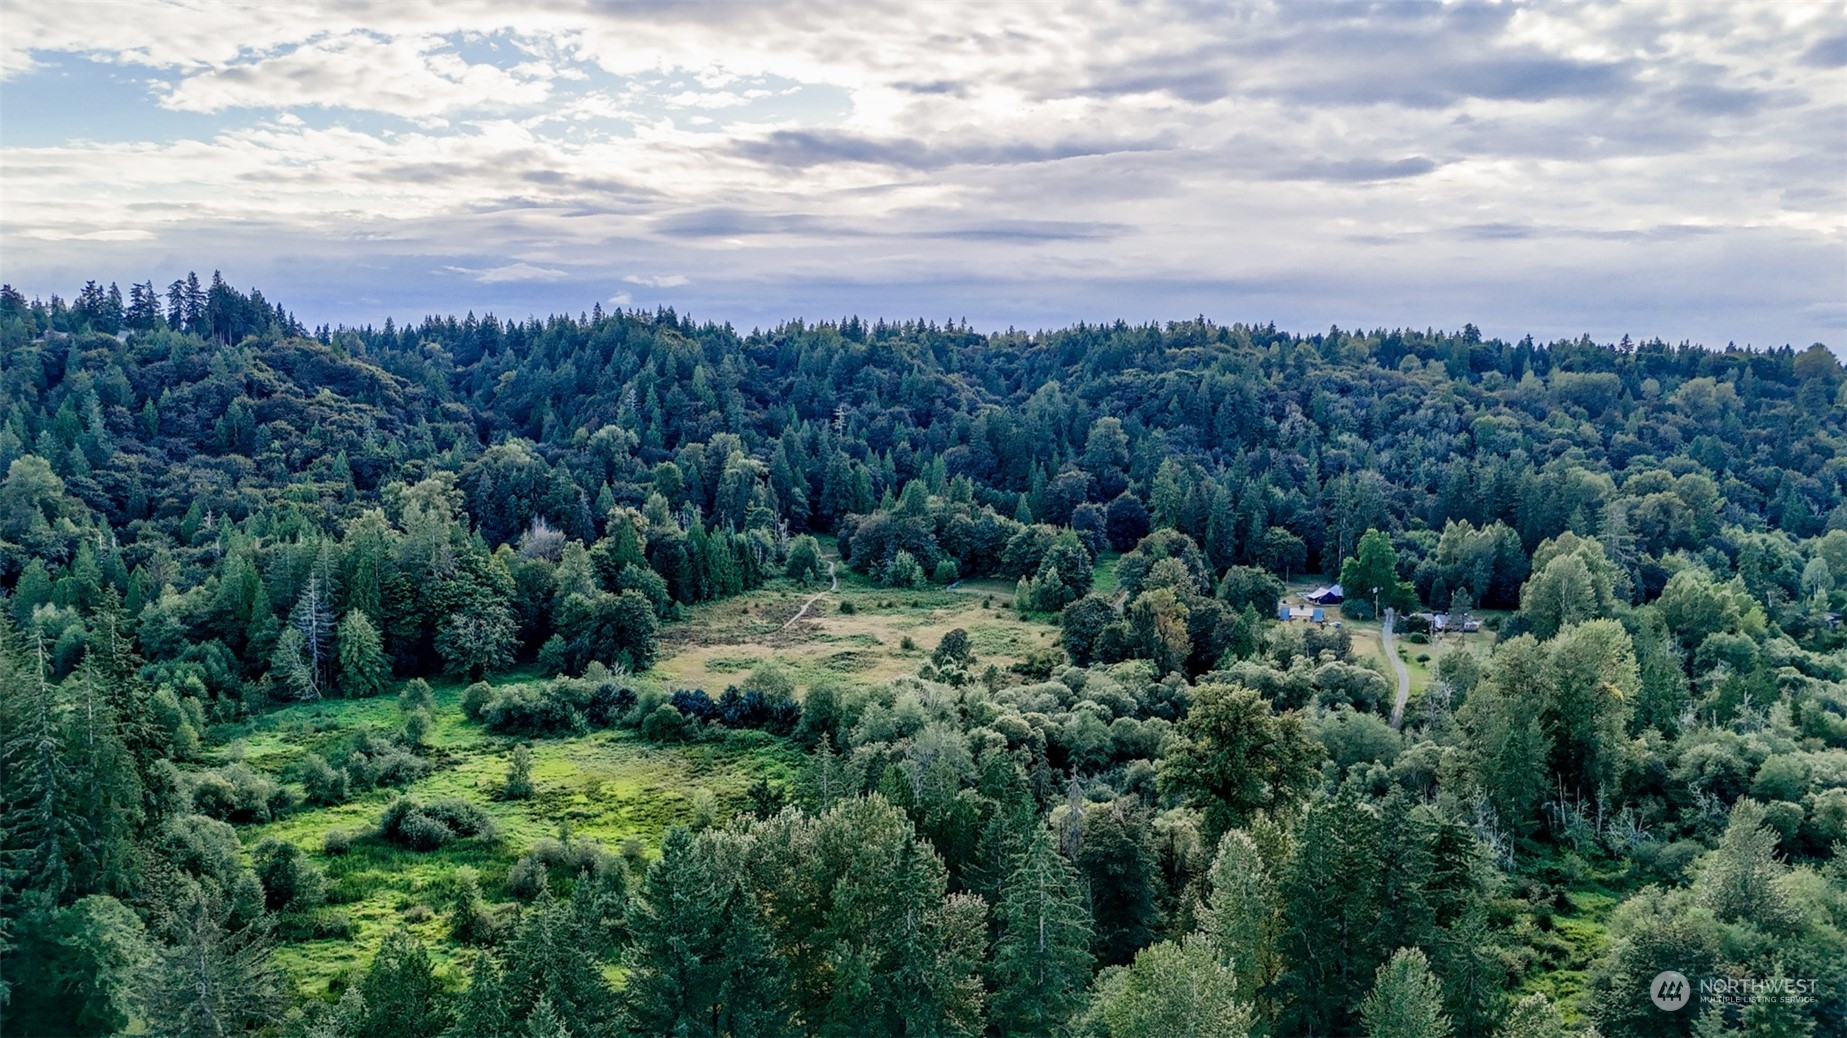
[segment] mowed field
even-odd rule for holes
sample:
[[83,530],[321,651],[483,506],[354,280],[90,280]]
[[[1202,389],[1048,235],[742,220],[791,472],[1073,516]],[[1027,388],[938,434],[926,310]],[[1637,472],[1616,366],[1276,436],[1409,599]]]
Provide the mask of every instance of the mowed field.
[[[789,668],[798,687],[804,690],[825,679],[870,684],[917,671],[946,632],[959,627],[968,632],[981,669],[992,663],[1004,671],[1036,650],[1057,647],[1059,631],[1054,615],[1030,615],[1024,619],[1012,609],[1013,584],[998,580],[969,580],[949,588],[934,586],[916,589],[881,588],[842,565],[835,565],[838,589],[778,580],[749,595],[692,608],[686,620],[666,629],[662,654],[651,673],[673,688],[703,688],[714,697],[766,660],[774,659]],[[1113,557],[1099,566],[1098,585],[1113,584]],[[789,622],[809,599],[815,599],[798,621]]]

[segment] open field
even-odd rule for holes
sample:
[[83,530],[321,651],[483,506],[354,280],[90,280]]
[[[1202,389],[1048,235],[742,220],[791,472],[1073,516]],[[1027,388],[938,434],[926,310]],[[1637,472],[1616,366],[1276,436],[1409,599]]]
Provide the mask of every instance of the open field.
[[[505,901],[508,868],[539,838],[568,832],[615,851],[630,839],[640,840],[644,854],[652,854],[669,825],[688,822],[703,809],[721,821],[740,807],[746,788],[759,779],[793,783],[801,755],[786,742],[755,732],[727,733],[722,742],[655,747],[628,730],[602,730],[578,737],[529,741],[537,795],[519,802],[494,799],[506,776],[511,748],[522,740],[495,735],[463,717],[457,703],[461,686],[451,683],[435,688],[436,711],[425,754],[437,765],[432,773],[400,790],[375,790],[333,807],[301,807],[270,823],[239,827],[247,850],[269,837],[301,846],[329,876],[331,909],[351,919],[353,934],[287,941],[278,950],[278,962],[304,994],[319,995],[346,970],[366,962],[386,932],[401,924],[425,939],[443,969],[451,966],[443,916],[456,869],[474,868],[489,901]],[[401,721],[394,697],[296,705],[264,716],[248,726],[248,733],[213,754],[216,764],[236,759],[280,777],[307,752],[326,750],[360,730],[394,731]],[[498,841],[461,840],[421,854],[364,837],[387,804],[400,793],[422,799],[457,795],[485,808],[502,831]],[[329,829],[343,829],[357,837],[345,855],[324,855],[323,841]],[[534,679],[514,674],[499,684]]]
[[[1013,584],[1000,580],[969,580],[951,588],[896,589],[875,587],[868,579],[839,564],[839,589],[825,593],[793,626],[783,626],[818,588],[780,579],[749,595],[692,608],[686,620],[667,629],[662,656],[651,672],[669,687],[702,688],[714,695],[740,680],[754,667],[772,657],[789,668],[799,689],[831,678],[859,682],[877,682],[916,672],[945,633],[957,627],[967,630],[981,666],[997,664],[1003,671],[1035,650],[1056,647],[1059,633],[1055,616],[1033,616],[1023,621],[1011,607]],[[1098,585],[1114,583],[1113,559],[1098,567]]]
[[[654,746],[632,731],[609,729],[567,738],[524,740],[496,735],[462,716],[459,682],[435,682],[433,723],[423,752],[436,769],[400,790],[371,790],[337,806],[302,806],[271,822],[238,827],[247,851],[269,837],[294,843],[328,874],[330,909],[350,919],[351,933],[292,939],[279,950],[278,961],[304,994],[321,997],[346,972],[366,961],[386,932],[401,924],[427,940],[442,970],[454,968],[444,918],[456,869],[474,868],[489,902],[505,901],[508,869],[536,840],[568,831],[572,836],[651,857],[666,829],[702,814],[721,822],[743,804],[746,789],[760,778],[789,786],[796,779],[801,753],[789,743],[757,732],[727,732],[721,742]],[[1011,608],[1012,583],[990,579],[908,590],[880,588],[840,565],[837,591],[779,579],[753,593],[691,609],[687,618],[664,629],[662,659],[640,679],[663,689],[703,688],[715,696],[769,659],[786,665],[801,691],[828,679],[865,684],[916,672],[947,630],[967,629],[979,661],[1005,669],[1034,650],[1057,646],[1056,617],[1022,616]],[[308,753],[332,754],[359,731],[389,736],[402,724],[395,695],[366,700],[330,700],[294,705],[214,733],[223,741],[208,763],[242,762],[283,781]],[[460,840],[429,852],[413,852],[367,837],[385,806],[401,794],[423,799],[457,796],[483,806],[501,830],[497,841]],[[523,741],[531,748],[535,797],[517,801],[497,800],[513,747]],[[332,828],[356,837],[346,855],[325,855],[322,842]],[[496,686],[545,679],[528,669],[500,676]],[[824,592],[797,622],[788,621],[816,592]],[[1099,576],[1113,583],[1113,558]]]

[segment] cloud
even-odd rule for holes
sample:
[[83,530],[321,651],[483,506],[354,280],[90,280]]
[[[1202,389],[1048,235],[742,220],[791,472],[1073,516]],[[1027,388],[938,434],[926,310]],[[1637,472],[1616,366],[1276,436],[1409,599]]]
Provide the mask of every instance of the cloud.
[[321,320],[383,319],[363,307],[571,309],[623,285],[741,321],[819,313],[980,314],[1004,324],[1199,313],[1278,321],[1525,322],[1535,334],[1637,329],[1632,300],[1666,338],[1847,341],[1838,285],[1847,257],[1847,146],[1839,132],[1847,49],[1835,7],[1810,3],[1625,5],[1040,3],[979,6],[895,2],[872,11],[784,4],[502,5],[425,2],[232,6],[173,0],[86,20],[44,3],[7,6],[0,61],[9,96],[0,160],[8,280],[65,295],[89,277],[170,279],[173,256],[196,257],[279,298],[330,307]]
[[554,281],[570,277],[566,271],[542,267],[521,261],[491,268],[475,269],[458,266],[448,266],[446,270],[466,275],[480,284],[492,284],[514,282]]
[[[529,106],[545,101],[550,91],[549,80],[510,73],[488,64],[472,64],[446,49],[440,40],[421,38],[383,40],[367,33],[352,33],[307,44],[255,62],[228,66],[183,76],[164,97],[162,106],[181,111],[211,113],[234,107],[287,108],[306,106],[366,109],[410,117],[426,117],[483,107],[501,109]],[[534,66],[522,65],[521,70],[529,73]]]
[[1151,151],[1166,146],[1164,141],[1114,141],[1071,139],[1042,144],[1020,141],[991,142],[973,141],[932,145],[911,139],[879,139],[845,132],[777,130],[760,139],[738,142],[735,152],[753,160],[797,169],[836,163],[862,163],[930,170],[959,165],[1013,165],[1041,163],[1127,151]]

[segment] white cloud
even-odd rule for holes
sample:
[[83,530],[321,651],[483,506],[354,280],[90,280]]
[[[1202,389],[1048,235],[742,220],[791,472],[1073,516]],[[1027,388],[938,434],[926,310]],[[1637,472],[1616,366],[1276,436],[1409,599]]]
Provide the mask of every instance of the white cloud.
[[478,283],[487,284],[514,282],[552,281],[570,277],[566,271],[542,267],[521,261],[491,268],[477,269],[455,266],[450,266],[443,269],[469,276]]
[[672,288],[684,286],[690,283],[690,279],[684,275],[674,274],[675,275],[655,276],[627,275],[623,278],[625,282],[651,288]]
[[409,117],[425,117],[484,106],[504,109],[535,105],[545,100],[550,90],[549,81],[517,76],[488,64],[470,64],[457,55],[440,49],[441,40],[425,38],[378,39],[369,34],[352,33],[311,43],[252,63],[231,65],[183,76],[161,102],[174,110],[211,113],[234,107],[287,108],[301,106],[340,107],[381,111]]

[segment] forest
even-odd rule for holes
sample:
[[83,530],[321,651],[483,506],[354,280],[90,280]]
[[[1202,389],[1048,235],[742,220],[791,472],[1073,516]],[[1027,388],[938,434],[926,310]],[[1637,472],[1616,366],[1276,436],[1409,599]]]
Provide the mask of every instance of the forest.
[[[1315,332],[1196,320],[983,333],[957,321],[797,321],[746,333],[663,309],[320,328],[216,275],[36,299],[0,291],[0,1033],[351,1038],[860,1035],[1293,1036],[1396,1038],[1847,1035],[1847,370],[1825,346],[1753,350],[1630,340],[1485,340],[1476,328]],[[1339,582],[1348,596],[1318,621],[1278,618],[1308,588]],[[1668,970],[1693,989],[1674,1010],[1650,996]]]

